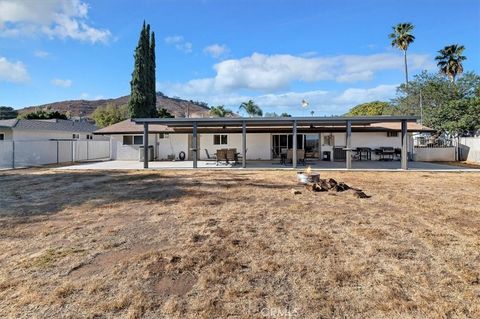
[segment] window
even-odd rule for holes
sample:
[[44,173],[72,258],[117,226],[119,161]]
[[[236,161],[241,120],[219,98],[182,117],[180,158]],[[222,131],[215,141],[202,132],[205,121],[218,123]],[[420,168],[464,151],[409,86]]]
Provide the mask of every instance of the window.
[[79,139],[79,134],[72,134],[72,139]]
[[398,132],[396,131],[387,131],[387,137],[396,137],[398,136]]
[[4,133],[0,133],[0,141],[6,140],[5,139],[5,134]]
[[137,135],[135,136],[123,136],[123,145],[142,145],[143,143],[143,136],[141,135]]
[[159,139],[165,139],[169,138],[169,134],[167,133],[159,133]]
[[228,144],[228,142],[227,135],[214,135],[213,137],[214,139],[213,144],[216,145],[224,145]]
[[91,134],[87,134],[86,137],[87,140],[92,140],[93,138],[93,136]]

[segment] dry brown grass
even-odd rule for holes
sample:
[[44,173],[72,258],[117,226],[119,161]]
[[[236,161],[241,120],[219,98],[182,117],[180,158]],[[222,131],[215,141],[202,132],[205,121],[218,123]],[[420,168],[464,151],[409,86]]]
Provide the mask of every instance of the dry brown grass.
[[[64,172],[47,169],[0,172],[0,317],[12,318],[95,317],[118,318],[464,318],[480,318],[480,173],[358,172],[321,172],[323,178],[334,178],[364,190],[372,198],[358,199],[348,192],[335,194],[307,192],[295,184],[295,172],[196,171]],[[292,188],[303,190],[301,194],[293,195]]]

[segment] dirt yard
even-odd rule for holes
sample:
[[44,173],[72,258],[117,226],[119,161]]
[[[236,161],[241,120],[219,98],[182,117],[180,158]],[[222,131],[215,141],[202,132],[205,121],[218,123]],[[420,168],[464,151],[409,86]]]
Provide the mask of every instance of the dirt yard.
[[[364,172],[321,172],[321,178],[334,178],[361,189],[372,198],[355,198],[352,193],[310,192],[297,185],[294,172],[208,171],[110,171],[56,171],[49,168],[0,172],[0,318],[398,318],[480,318],[480,173]],[[300,190],[302,194],[294,194],[292,189]]]

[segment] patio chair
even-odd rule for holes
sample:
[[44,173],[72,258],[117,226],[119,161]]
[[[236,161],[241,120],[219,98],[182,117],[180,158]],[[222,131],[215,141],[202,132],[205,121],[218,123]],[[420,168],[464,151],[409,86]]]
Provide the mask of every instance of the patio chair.
[[217,165],[223,161],[227,162],[226,151],[225,149],[218,149],[216,152],[216,165]]
[[208,149],[205,149],[205,152],[208,160],[216,160],[217,158],[217,156],[215,155],[216,154],[210,155]]
[[[243,156],[241,152],[237,152],[236,154],[236,158],[237,162],[240,162],[243,158]],[[245,155],[248,151],[248,148],[245,149]]]
[[226,154],[226,160],[227,164],[231,162],[234,162],[232,163],[236,164],[238,163],[237,158],[237,154],[236,149],[227,149]]
[[[298,150],[298,148],[296,152],[297,156],[297,163],[302,163],[300,164],[306,165],[305,160],[305,150],[302,149]],[[291,149],[290,148],[287,152],[287,156],[286,158],[288,163],[292,163],[293,161],[293,150]]]

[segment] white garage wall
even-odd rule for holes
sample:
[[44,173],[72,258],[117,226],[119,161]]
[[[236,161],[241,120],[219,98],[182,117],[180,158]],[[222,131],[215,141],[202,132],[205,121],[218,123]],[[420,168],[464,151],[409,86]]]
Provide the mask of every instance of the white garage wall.
[[10,168],[12,167],[13,151],[12,141],[0,141],[0,169]]
[[471,162],[475,162],[480,163],[480,137],[461,137],[459,143],[460,159],[465,160]]
[[[246,147],[247,149],[247,160],[267,160],[271,159],[271,133],[247,133]],[[229,148],[236,148],[238,153],[242,151],[242,134],[238,133],[239,134],[227,134],[227,145],[214,145],[213,142],[215,134],[200,134],[200,160],[207,160],[205,149],[207,149],[210,155],[215,154],[218,149]]]
[[[132,160],[139,161],[139,147],[142,145],[123,145],[123,135],[111,135],[111,159],[120,160]],[[149,147],[150,145],[154,146],[156,152],[156,148],[157,134],[149,134]],[[140,134],[130,134],[131,136],[136,135],[142,135]]]
[[179,153],[183,151],[187,158],[188,154],[188,134],[169,134],[168,137],[162,139],[158,138],[157,142],[158,150],[157,156],[159,160],[167,160],[169,155],[175,155],[175,158],[178,159]]

